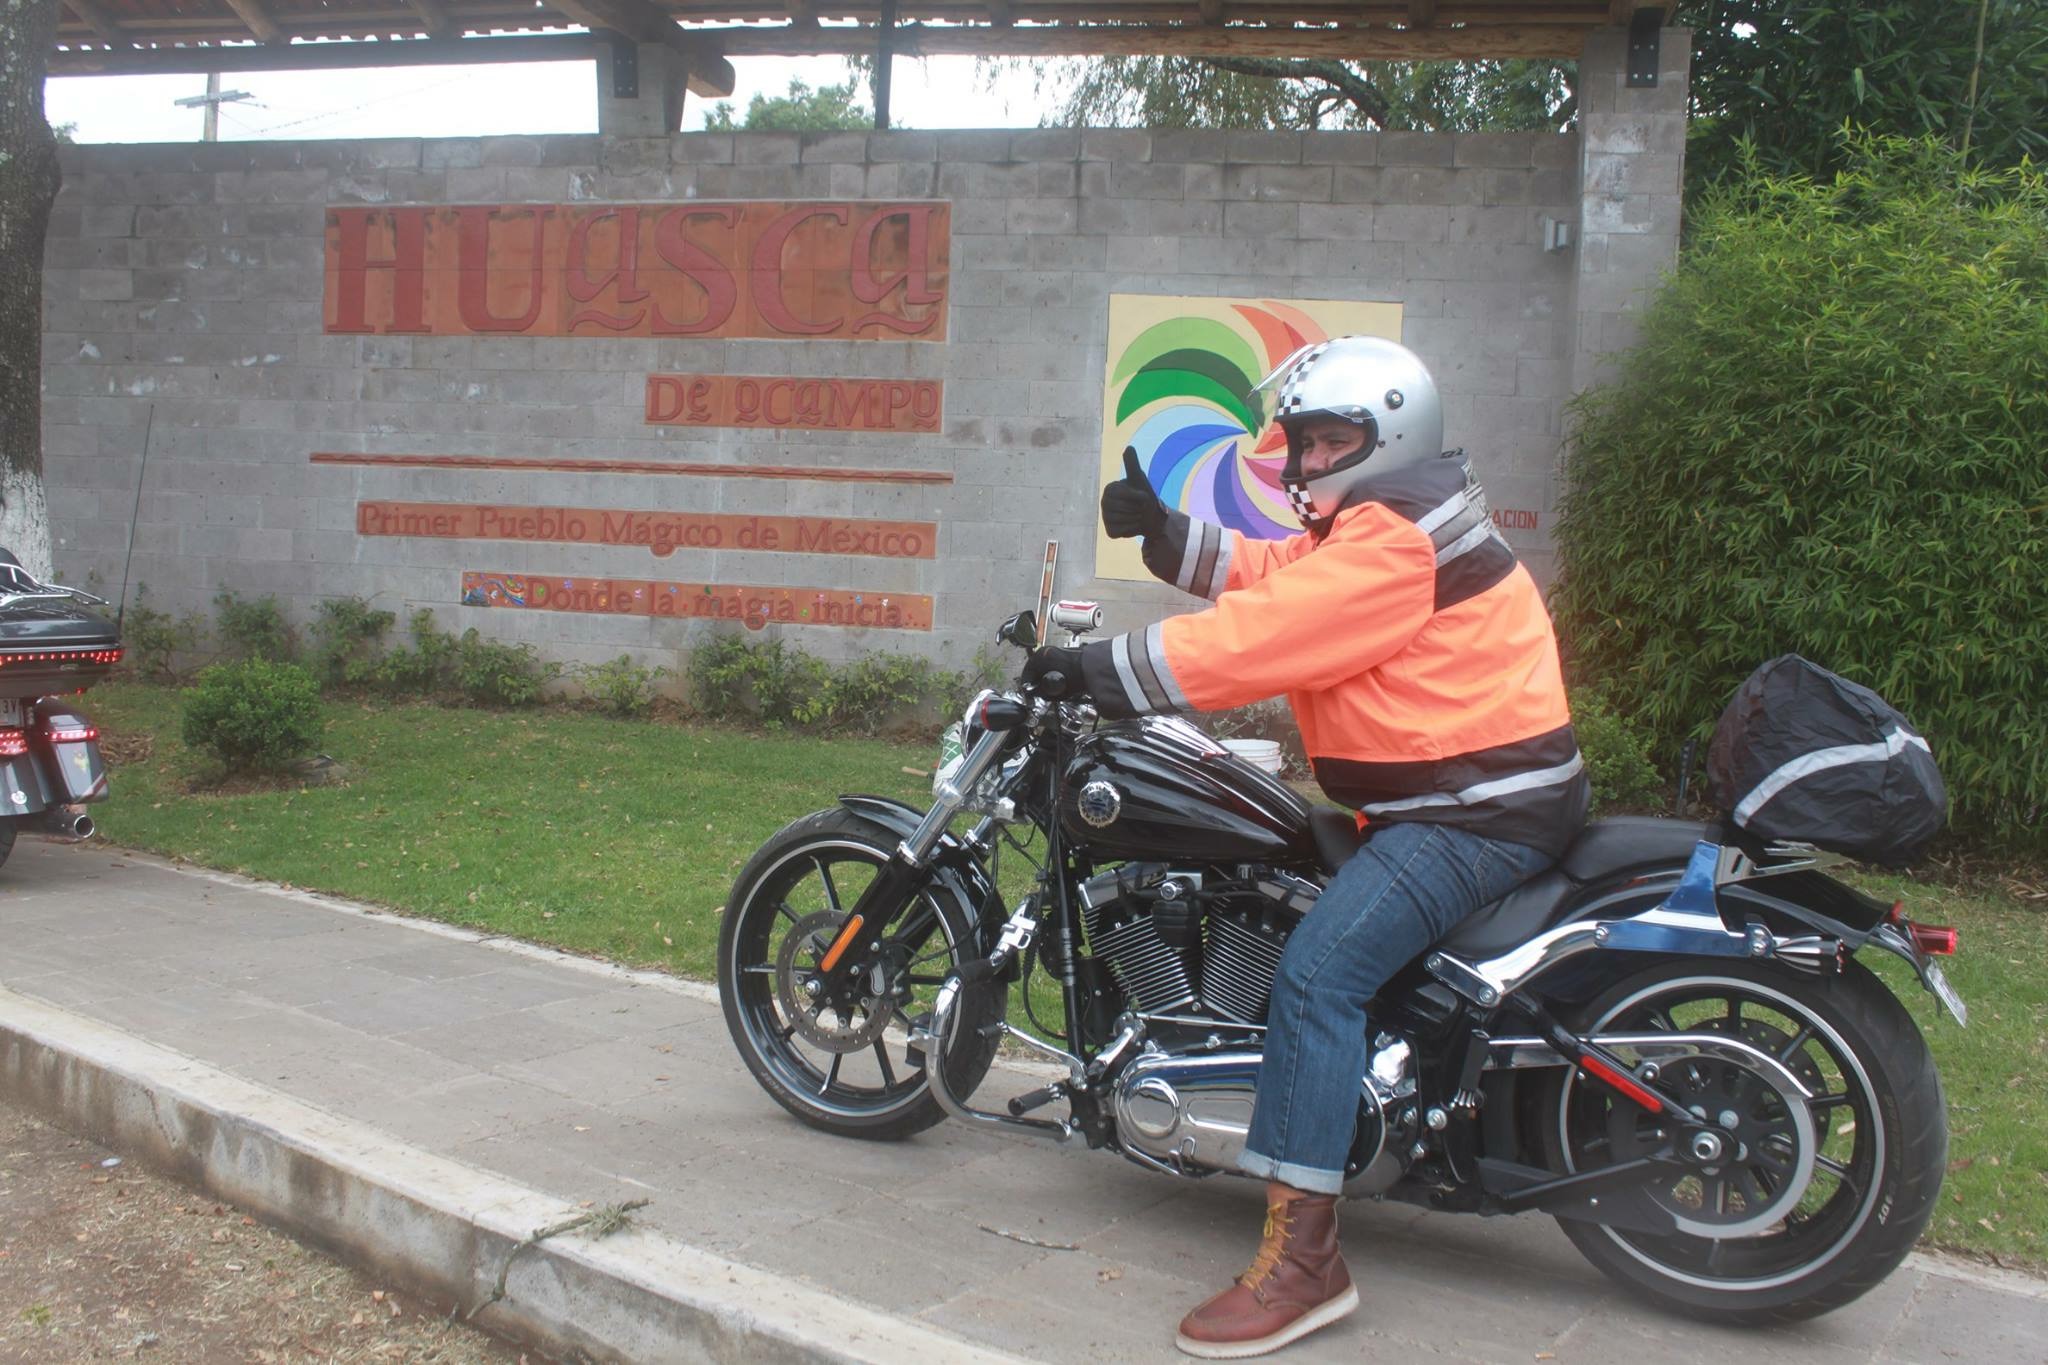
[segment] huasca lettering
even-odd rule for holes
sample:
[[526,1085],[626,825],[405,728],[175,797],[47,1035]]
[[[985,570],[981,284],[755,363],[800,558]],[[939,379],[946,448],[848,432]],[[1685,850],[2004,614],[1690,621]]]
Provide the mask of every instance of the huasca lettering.
[[950,206],[944,203],[831,202],[785,203],[746,202],[645,205],[484,205],[437,207],[332,207],[327,212],[324,321],[327,332],[451,335],[777,337],[944,340],[949,272]]
[[858,431],[936,432],[941,425],[942,382],[934,380],[881,380],[658,374],[647,377],[644,418],[650,424],[743,428],[785,428]]
[[501,540],[644,547],[660,558],[685,549],[732,549],[912,559],[935,559],[936,524],[823,517],[787,517],[600,509],[365,501],[357,504],[356,529],[361,535]]

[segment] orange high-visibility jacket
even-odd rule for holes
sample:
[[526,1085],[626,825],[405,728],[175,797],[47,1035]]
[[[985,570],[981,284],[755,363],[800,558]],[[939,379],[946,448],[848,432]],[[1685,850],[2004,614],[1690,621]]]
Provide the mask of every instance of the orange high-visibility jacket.
[[1361,811],[1368,821],[1433,821],[1560,854],[1583,825],[1589,793],[1571,722],[1551,619],[1533,579],[1495,528],[1461,451],[1365,481],[1350,497],[1324,533],[1261,541],[1174,513],[1165,534],[1148,538],[1143,557],[1155,575],[1216,604],[1083,649],[1084,678],[1105,716],[1230,708],[1285,693],[1291,703],[1318,781],[1331,798]]

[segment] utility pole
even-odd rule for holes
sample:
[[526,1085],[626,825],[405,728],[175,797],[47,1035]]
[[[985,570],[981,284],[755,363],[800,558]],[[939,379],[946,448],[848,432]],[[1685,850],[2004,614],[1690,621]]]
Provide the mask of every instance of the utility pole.
[[204,95],[178,99],[173,102],[178,107],[204,106],[203,140],[207,142],[218,142],[219,107],[222,103],[245,101],[253,98],[249,93],[240,91],[221,93],[219,72],[214,72],[207,75],[207,90]]

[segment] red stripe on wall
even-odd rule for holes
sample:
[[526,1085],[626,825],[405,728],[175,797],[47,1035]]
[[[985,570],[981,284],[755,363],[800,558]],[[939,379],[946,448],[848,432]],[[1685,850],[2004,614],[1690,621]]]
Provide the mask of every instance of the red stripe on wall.
[[647,461],[628,461],[414,454],[361,454],[317,451],[308,457],[312,463],[365,466],[669,475],[850,482],[950,484],[954,476],[949,472],[903,469],[776,466]]

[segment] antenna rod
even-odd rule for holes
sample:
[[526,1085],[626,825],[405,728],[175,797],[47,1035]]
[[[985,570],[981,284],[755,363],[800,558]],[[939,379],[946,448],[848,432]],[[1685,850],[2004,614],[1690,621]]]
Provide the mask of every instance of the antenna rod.
[[121,629],[125,614],[126,595],[143,487],[153,428],[154,403],[150,403],[147,409],[144,446],[139,467],[134,504],[127,544],[120,595],[117,606],[117,634]]

